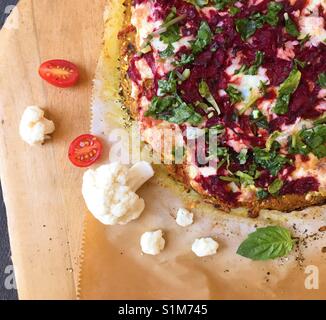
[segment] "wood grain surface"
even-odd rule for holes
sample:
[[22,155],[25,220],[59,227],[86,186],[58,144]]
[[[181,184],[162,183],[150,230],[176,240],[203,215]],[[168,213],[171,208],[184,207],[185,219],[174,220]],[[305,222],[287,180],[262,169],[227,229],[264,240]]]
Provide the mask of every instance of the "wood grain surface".
[[[0,173],[8,216],[8,222],[14,266],[20,299],[75,299],[80,247],[83,227],[83,216],[86,211],[80,190],[82,171],[72,167],[67,159],[67,149],[70,141],[76,136],[89,130],[89,110],[92,86],[92,80],[101,46],[103,24],[102,19],[105,0],[72,0],[68,1],[60,0],[43,1],[21,0],[18,6],[18,11],[13,12],[15,20],[9,19],[0,34]],[[56,122],[56,131],[51,141],[40,147],[30,147],[21,140],[18,133],[19,120],[27,105],[38,105],[45,108],[47,117]],[[42,61],[54,58],[62,58],[71,60],[79,66],[82,74],[80,83],[77,87],[65,90],[52,87],[40,79],[37,72],[39,65]]]

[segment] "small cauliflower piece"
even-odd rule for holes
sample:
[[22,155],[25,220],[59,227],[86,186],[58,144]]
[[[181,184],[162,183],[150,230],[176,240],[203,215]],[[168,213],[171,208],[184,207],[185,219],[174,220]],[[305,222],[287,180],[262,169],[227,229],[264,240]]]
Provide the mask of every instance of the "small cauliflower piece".
[[164,249],[165,245],[165,239],[163,238],[163,234],[162,230],[156,230],[158,231],[144,233],[141,237],[140,243],[142,250],[143,253],[150,255],[157,255]]
[[217,250],[219,247],[219,245],[214,239],[210,238],[201,238],[195,240],[192,246],[192,251],[199,257],[203,257],[212,255],[216,254]]
[[143,161],[136,164],[131,169],[119,163],[114,163],[101,166],[95,170],[91,169],[85,172],[83,179],[82,193],[89,211],[102,223],[106,225],[123,225],[138,218],[144,210],[145,206],[144,200],[135,193],[144,183],[154,176],[154,171],[149,163]]
[[184,208],[180,208],[177,213],[176,223],[180,226],[182,227],[186,227],[192,225],[193,223],[193,219],[194,215],[191,212]]
[[55,130],[55,126],[53,122],[49,120],[44,117],[44,110],[36,106],[28,106],[25,110],[22,116],[19,129],[20,135],[23,140],[31,146],[39,144],[43,144],[45,140],[50,139],[49,133],[51,135]]

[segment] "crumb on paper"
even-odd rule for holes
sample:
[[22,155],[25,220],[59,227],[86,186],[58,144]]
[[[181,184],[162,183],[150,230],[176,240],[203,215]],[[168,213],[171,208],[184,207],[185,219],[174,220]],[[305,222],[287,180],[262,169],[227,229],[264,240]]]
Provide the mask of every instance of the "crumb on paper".
[[214,239],[210,238],[201,238],[195,240],[192,246],[192,251],[199,257],[203,257],[212,255],[216,254],[218,247],[219,249],[219,244]]
[[146,232],[141,236],[140,245],[141,243],[142,252],[149,255],[157,255],[164,249],[165,245],[165,239],[163,238],[163,234],[162,230],[156,230],[158,231],[150,232]]
[[184,208],[180,208],[177,213],[176,222],[179,226],[184,227],[186,227],[192,225],[194,221],[193,222],[194,215],[188,210]]

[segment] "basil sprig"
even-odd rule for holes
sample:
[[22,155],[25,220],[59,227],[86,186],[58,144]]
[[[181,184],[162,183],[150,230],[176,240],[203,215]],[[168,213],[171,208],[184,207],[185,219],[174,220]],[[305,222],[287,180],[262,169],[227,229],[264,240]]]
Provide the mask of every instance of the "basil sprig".
[[282,227],[278,226],[271,226],[264,228],[259,228],[253,233],[249,234],[248,238],[241,244],[237,251],[237,254],[252,260],[259,260],[264,261],[286,256],[293,250],[295,242],[292,238],[290,231]]
[[281,85],[278,94],[278,96],[276,104],[273,109],[274,112],[279,115],[283,115],[287,113],[290,101],[291,96],[297,89],[301,80],[301,72],[297,69],[293,69],[288,77]]

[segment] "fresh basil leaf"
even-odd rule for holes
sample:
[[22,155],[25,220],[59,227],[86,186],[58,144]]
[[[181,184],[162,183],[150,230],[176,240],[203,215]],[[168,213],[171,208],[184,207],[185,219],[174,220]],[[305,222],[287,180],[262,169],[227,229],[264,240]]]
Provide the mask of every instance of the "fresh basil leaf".
[[278,94],[278,98],[275,106],[273,110],[276,114],[281,115],[285,114],[288,112],[288,108],[291,96],[297,89],[301,80],[301,75],[302,75],[300,71],[296,69],[293,69],[288,77],[281,85]]
[[240,8],[234,6],[230,8],[229,11],[229,12],[231,16],[235,16],[237,14],[241,11]]
[[270,194],[266,191],[262,189],[261,189],[257,191],[256,194],[257,198],[260,200],[266,199],[269,195]]
[[160,36],[160,40],[166,44],[170,45],[175,42],[179,40],[181,37],[180,33],[180,29],[178,25],[178,23],[173,23],[177,17],[176,13],[176,9],[174,6],[171,11],[165,20],[163,24],[166,28],[166,31],[161,33]]
[[300,34],[300,33],[297,28],[296,24],[294,22],[286,12],[284,15],[285,20],[285,24],[286,30],[290,35],[297,38]]
[[240,34],[241,38],[245,41],[255,34],[256,31],[263,26],[264,22],[264,17],[260,13],[256,13],[248,18],[238,19],[237,19],[235,23],[237,32]]
[[195,58],[193,54],[182,54],[179,61],[174,62],[173,64],[177,67],[183,66],[191,63],[195,60]]
[[243,100],[243,98],[242,94],[238,89],[231,85],[230,84],[226,90],[226,91],[229,96],[231,103],[234,104]]
[[257,127],[265,129],[269,129],[269,125],[267,119],[267,117],[263,115],[261,111],[257,109],[254,109],[251,114],[250,119]]
[[213,37],[213,33],[212,33],[210,28],[207,22],[206,21],[202,21],[199,28],[196,39],[192,44],[192,50],[195,55],[201,53],[211,42]]
[[259,67],[262,65],[264,57],[265,54],[261,51],[257,51],[256,54],[255,60],[251,66],[249,67],[246,65],[245,64],[241,66],[241,68],[235,71],[235,74],[240,74],[242,73],[248,75],[256,75],[258,72]]
[[277,258],[286,256],[293,250],[294,246],[294,241],[289,230],[279,226],[271,226],[264,228],[259,228],[253,233],[249,234],[248,238],[242,243],[238,249],[237,254],[252,260],[261,260],[263,261]]
[[293,61],[296,68],[298,68],[298,66],[302,68],[304,68],[306,66],[306,62],[305,61],[301,61],[297,59],[294,59]]
[[307,154],[312,153],[319,158],[322,158],[326,156],[326,145],[325,147],[326,139],[326,124],[317,124],[314,128],[308,129],[304,129],[297,134],[293,135],[289,140],[289,150],[288,150],[290,154],[298,154],[309,155]]
[[163,96],[163,95],[176,93],[177,87],[177,81],[176,77],[175,72],[170,72],[170,73],[167,80],[159,80],[158,83],[158,96]]
[[307,34],[304,36],[305,37],[301,39],[300,42],[301,47],[303,47],[307,41],[308,42],[311,38],[311,35]]
[[201,8],[204,7],[209,4],[209,0],[185,0],[188,2],[196,6]]
[[263,64],[264,55],[266,55],[262,52],[257,50],[255,60],[252,66],[246,71],[243,73],[250,75],[257,75],[259,67]]
[[239,161],[240,164],[242,165],[246,164],[248,157],[248,149],[242,149],[238,155],[238,157],[237,157]]
[[203,80],[202,80],[199,85],[199,92],[201,96],[207,100],[214,108],[219,115],[221,114],[221,111],[215,99],[211,93],[208,84]]
[[237,70],[235,70],[234,74],[236,75],[238,74],[245,73],[248,68],[249,67],[245,64],[243,65]]
[[208,130],[210,136],[218,136],[225,132],[225,127],[222,125],[217,125],[210,127]]
[[276,2],[270,2],[268,5],[268,9],[267,13],[265,17],[267,23],[274,27],[275,27],[278,25],[279,19],[279,14],[283,7],[284,6],[280,3]]
[[174,123],[177,124],[181,124],[187,122],[188,122],[192,125],[197,125],[202,121],[202,117],[199,114],[195,113],[194,109],[189,105],[183,102],[184,103],[180,104],[171,111],[171,115],[165,118],[168,122]]
[[170,43],[167,48],[163,51],[159,52],[160,57],[164,59],[168,58],[172,56],[173,56],[174,52],[174,48]]
[[207,159],[208,161],[216,159],[220,159],[220,162],[223,160],[223,162],[224,163],[219,163],[220,167],[226,162],[229,163],[229,161],[230,157],[228,148],[224,147],[221,147],[213,143],[210,143],[209,150],[209,155]]
[[266,169],[270,172],[272,176],[276,176],[279,172],[284,166],[285,164],[289,163],[289,160],[285,157],[277,153],[276,150],[266,151],[265,149],[255,148],[254,149],[254,160],[256,164],[261,166],[262,168]]
[[240,181],[241,185],[246,186],[253,185],[254,183],[254,178],[248,174],[240,171],[238,171],[234,174],[240,178]]
[[269,137],[266,142],[266,151],[270,151],[272,148],[273,144],[276,140],[281,134],[281,132],[277,131],[276,131],[272,133]]
[[219,176],[219,179],[226,182],[234,182],[238,184],[240,184],[240,182],[239,178],[232,176]]
[[278,193],[281,189],[283,187],[284,183],[283,181],[279,179],[276,179],[269,185],[268,190],[270,194],[274,195],[278,194]]
[[300,132],[295,134],[291,136],[293,137],[289,137],[289,151],[288,149],[289,154],[297,154],[308,155],[311,151],[310,149],[302,139],[300,136]]
[[202,121],[202,116],[195,112],[193,106],[186,104],[180,97],[176,96],[167,96],[163,97],[154,97],[151,102],[150,108],[145,114],[145,116],[160,120],[164,120],[173,123],[180,124],[188,122],[192,125],[199,125]]
[[222,27],[218,27],[215,29],[215,33],[218,34],[222,33],[223,32],[223,28]]
[[230,5],[237,1],[235,0],[215,0],[211,1],[215,4],[216,9],[220,10],[224,9],[229,5]]
[[166,44],[171,44],[176,42],[181,39],[181,34],[180,36],[179,28],[177,24],[175,24],[167,29],[167,31],[161,34],[160,39],[160,40]]
[[323,115],[318,118],[318,119],[314,121],[314,125],[325,124],[326,124],[326,113],[323,114]]
[[322,72],[324,73],[320,73],[318,77],[317,83],[320,87],[325,89],[326,87],[326,72]]

